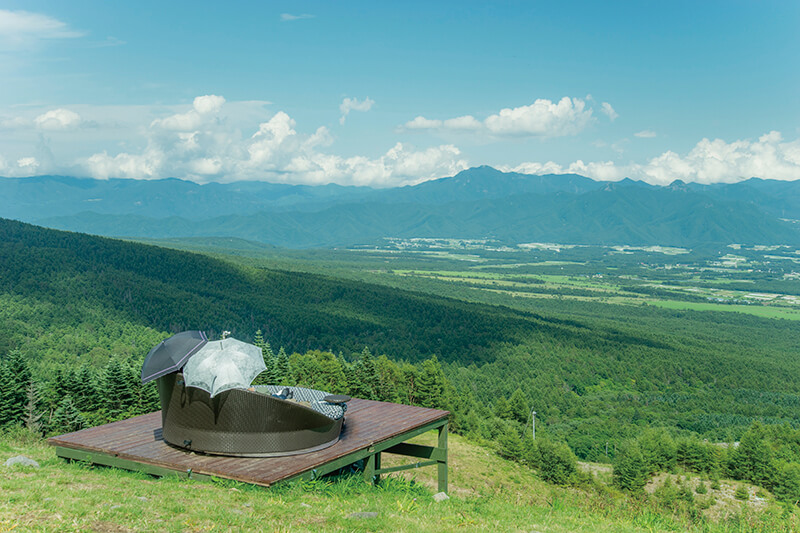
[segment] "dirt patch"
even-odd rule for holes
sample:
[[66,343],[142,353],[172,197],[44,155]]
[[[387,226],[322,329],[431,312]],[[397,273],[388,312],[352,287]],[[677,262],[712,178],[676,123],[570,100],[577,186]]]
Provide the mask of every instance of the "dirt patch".
[[[707,518],[717,520],[738,514],[744,506],[755,512],[763,511],[768,506],[768,500],[772,497],[765,490],[745,482],[740,482],[729,480],[722,480],[718,482],[718,488],[712,488],[712,482],[698,475],[687,474],[681,475],[663,473],[656,476],[646,485],[644,490],[649,494],[653,494],[657,488],[663,486],[667,480],[675,486],[684,485],[691,489],[697,500],[713,500],[714,504],[703,511]],[[738,487],[743,487],[747,490],[748,500],[740,500],[735,497],[735,492]],[[697,494],[696,489],[702,482],[708,492],[704,494]]]
[[594,463],[584,462],[578,461],[577,464],[580,469],[598,476],[612,476],[613,468],[610,464]]
[[107,521],[98,521],[93,523],[90,527],[92,531],[99,532],[112,533],[122,533],[129,532],[133,531],[133,530],[123,526],[122,525]]

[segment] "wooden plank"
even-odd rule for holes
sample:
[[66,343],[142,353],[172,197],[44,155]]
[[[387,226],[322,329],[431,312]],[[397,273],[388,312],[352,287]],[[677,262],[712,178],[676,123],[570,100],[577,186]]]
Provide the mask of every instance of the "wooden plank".
[[87,454],[97,463],[137,470],[157,472],[193,472],[195,476],[212,476],[268,486],[278,481],[300,477],[309,478],[326,474],[361,459],[367,459],[373,476],[380,467],[375,454],[423,432],[441,428],[447,421],[448,412],[439,410],[358,399],[353,399],[349,405],[344,429],[338,442],[326,449],[299,455],[269,458],[248,458],[205,455],[179,449],[164,442],[161,433],[161,413],[156,412],[52,438],[48,441],[57,448],[60,455],[68,458],[69,450]]

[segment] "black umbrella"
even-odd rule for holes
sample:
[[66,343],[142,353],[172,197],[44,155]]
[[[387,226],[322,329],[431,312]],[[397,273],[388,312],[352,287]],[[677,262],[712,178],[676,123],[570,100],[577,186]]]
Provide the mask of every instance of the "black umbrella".
[[168,338],[150,350],[143,364],[141,376],[142,382],[145,383],[179,370],[185,364],[187,360],[208,342],[206,335],[203,331],[184,331]]

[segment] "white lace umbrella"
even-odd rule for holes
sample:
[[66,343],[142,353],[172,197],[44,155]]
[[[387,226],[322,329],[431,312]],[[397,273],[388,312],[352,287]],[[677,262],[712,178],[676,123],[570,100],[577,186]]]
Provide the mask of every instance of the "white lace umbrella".
[[183,369],[184,378],[186,385],[202,389],[210,393],[211,398],[226,390],[238,388],[248,388],[257,375],[266,370],[261,348],[232,338],[209,342],[189,358]]

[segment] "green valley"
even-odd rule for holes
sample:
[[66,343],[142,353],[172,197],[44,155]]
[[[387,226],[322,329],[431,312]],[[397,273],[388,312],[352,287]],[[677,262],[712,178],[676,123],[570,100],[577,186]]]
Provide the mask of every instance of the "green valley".
[[[427,241],[355,249],[291,251],[224,239],[149,241],[149,245],[44,229],[10,221],[0,221],[0,261],[2,268],[0,323],[2,415],[8,431],[23,424],[54,433],[157,409],[154,389],[137,385],[137,368],[149,348],[172,332],[198,327],[216,336],[224,329],[264,345],[271,371],[265,379],[450,410],[453,431],[552,482],[576,486],[594,495],[612,481],[581,472],[575,460],[613,464],[615,485],[640,495],[649,474],[666,471],[749,480],[784,501],[800,494],[800,460],[793,443],[800,440],[800,340],[791,296],[798,294],[793,249],[644,249],[540,245],[511,248],[487,242]],[[751,440],[772,465],[762,475],[748,470],[752,456],[729,444]],[[698,503],[686,503],[679,520],[706,521]],[[536,443],[530,440],[532,410],[536,411]],[[721,309],[768,312],[769,319],[750,312],[717,312]],[[30,375],[30,385],[11,376]],[[668,500],[669,487],[655,493]]]

